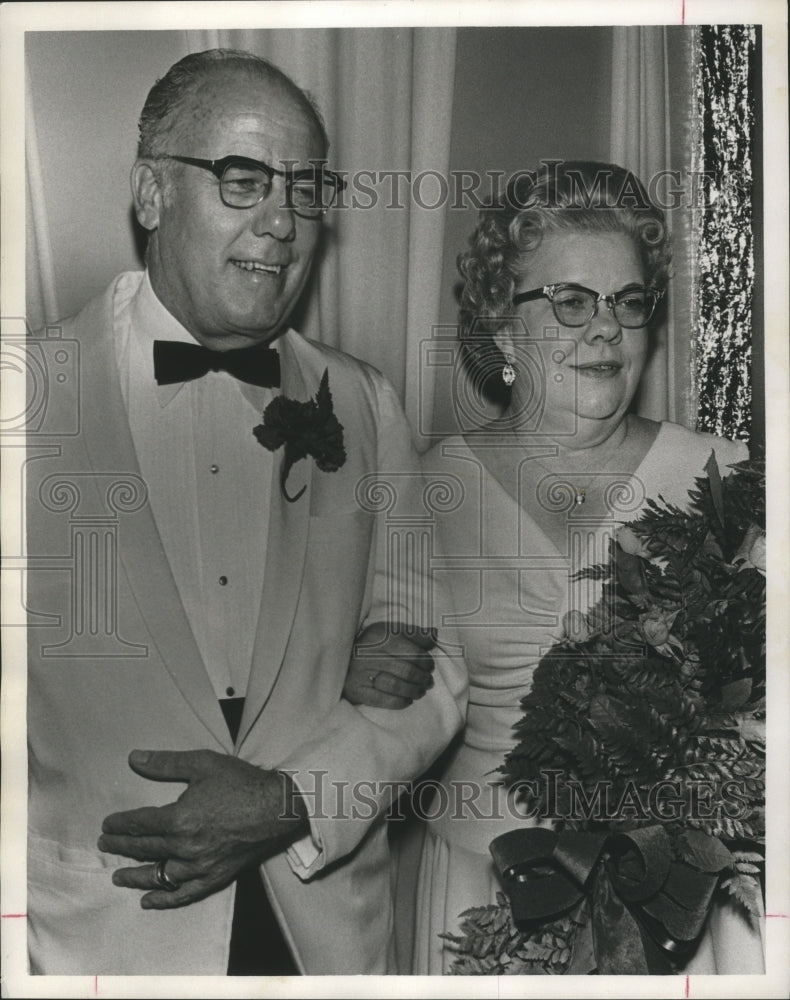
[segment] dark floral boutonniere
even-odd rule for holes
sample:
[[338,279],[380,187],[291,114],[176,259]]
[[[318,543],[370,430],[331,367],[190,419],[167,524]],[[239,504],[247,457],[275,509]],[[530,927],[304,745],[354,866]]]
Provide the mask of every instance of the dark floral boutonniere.
[[274,398],[263,412],[263,422],[252,429],[259,443],[272,452],[284,444],[285,454],[281,472],[281,488],[286,501],[293,502],[299,499],[306,489],[306,485],[293,497],[287,493],[286,481],[291,468],[296,461],[312,456],[321,472],[335,472],[345,463],[346,455],[343,439],[343,428],[334,413],[328,379],[328,368],[323,375],[315,398],[304,402],[281,396]]

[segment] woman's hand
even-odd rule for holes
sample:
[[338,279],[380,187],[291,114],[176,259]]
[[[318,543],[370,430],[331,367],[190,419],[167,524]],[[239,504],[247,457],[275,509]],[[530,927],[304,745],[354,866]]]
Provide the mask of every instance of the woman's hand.
[[432,629],[421,629],[399,623],[376,622],[364,629],[356,638],[342,695],[352,704],[362,704],[376,708],[402,709],[423,696],[433,684],[433,659],[429,651],[435,644],[435,635]]

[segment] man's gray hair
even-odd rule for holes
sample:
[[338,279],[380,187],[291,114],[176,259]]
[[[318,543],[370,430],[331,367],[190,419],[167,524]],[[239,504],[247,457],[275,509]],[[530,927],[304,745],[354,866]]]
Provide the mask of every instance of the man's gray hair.
[[140,116],[138,154],[139,158],[153,158],[172,151],[168,148],[178,115],[200,84],[211,74],[232,67],[270,81],[281,86],[304,106],[314,121],[322,142],[325,156],[329,143],[324,121],[313,99],[279,68],[267,60],[247,51],[228,49],[212,49],[187,55],[171,67],[165,75],[150,90]]

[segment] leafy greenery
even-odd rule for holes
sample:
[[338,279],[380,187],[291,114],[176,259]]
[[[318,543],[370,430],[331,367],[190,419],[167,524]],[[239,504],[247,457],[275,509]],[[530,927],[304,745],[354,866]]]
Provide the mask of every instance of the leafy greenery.
[[576,935],[586,922],[580,915],[567,915],[554,922],[546,924],[537,933],[527,934],[520,932],[514,925],[505,895],[497,893],[498,904],[472,908],[461,914],[461,935],[446,934],[442,935],[459,955],[453,965],[452,973],[458,975],[554,975],[567,973],[570,967]]
[[[652,500],[638,519],[619,528],[606,563],[585,569],[576,577],[600,581],[602,598],[586,615],[574,610],[565,617],[565,636],[540,660],[516,730],[517,742],[499,769],[541,815],[565,829],[621,831],[661,823],[669,834],[675,858],[701,871],[721,872],[719,887],[752,914],[759,913],[765,832],[765,468],[759,460],[740,463],[722,480],[712,455],[704,478],[697,479],[686,510]],[[466,912],[462,936],[450,939],[458,953],[454,972],[523,972],[525,962],[545,973],[563,973],[571,963],[577,923],[569,918],[527,934],[514,928],[504,896],[499,905]]]

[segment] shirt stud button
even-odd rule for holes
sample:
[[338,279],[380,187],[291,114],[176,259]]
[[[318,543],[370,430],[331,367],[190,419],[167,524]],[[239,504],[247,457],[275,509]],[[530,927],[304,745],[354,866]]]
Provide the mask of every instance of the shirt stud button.
[[218,473],[220,467],[216,464],[212,464],[210,467],[210,471],[213,475],[214,474]]
[[233,697],[235,694],[235,689],[231,686],[230,686],[226,688],[226,695],[229,697]]
[[223,575],[219,577],[219,584],[223,586],[224,586],[228,583],[228,579],[227,576]]

